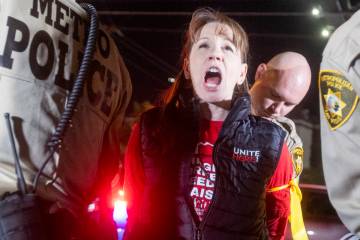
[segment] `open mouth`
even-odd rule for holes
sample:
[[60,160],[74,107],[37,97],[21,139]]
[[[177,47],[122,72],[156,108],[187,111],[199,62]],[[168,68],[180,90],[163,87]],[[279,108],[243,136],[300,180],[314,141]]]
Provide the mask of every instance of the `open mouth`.
[[210,90],[215,90],[220,84],[222,79],[221,74],[221,72],[219,68],[215,67],[210,67],[206,73],[204,78],[205,80],[205,86]]

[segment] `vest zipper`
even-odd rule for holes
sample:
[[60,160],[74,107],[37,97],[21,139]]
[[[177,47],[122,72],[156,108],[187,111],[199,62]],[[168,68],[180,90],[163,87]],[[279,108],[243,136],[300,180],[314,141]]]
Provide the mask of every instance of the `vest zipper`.
[[199,228],[196,228],[196,233],[195,240],[201,240],[201,232]]
[[[199,225],[196,229],[196,240],[201,240],[202,236],[202,231],[205,225],[207,219],[213,207],[213,203],[215,202],[216,196],[216,191],[218,183],[217,178],[218,180],[218,176],[216,174],[214,186],[215,185],[214,189],[213,198],[210,203],[209,207],[205,213],[204,216],[203,220],[201,221]],[[213,152],[213,161],[215,165],[215,163],[217,150],[219,145],[217,141],[214,145]],[[216,169],[215,167],[215,171],[216,173]]]

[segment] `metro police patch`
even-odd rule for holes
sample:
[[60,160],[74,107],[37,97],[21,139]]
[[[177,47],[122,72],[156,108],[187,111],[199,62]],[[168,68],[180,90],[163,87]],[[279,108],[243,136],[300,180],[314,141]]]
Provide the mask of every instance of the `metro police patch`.
[[319,87],[321,99],[325,117],[328,123],[331,130],[335,130],[344,124],[351,116],[358,102],[359,98],[354,90],[352,85],[340,72],[332,70],[321,70],[319,76]]

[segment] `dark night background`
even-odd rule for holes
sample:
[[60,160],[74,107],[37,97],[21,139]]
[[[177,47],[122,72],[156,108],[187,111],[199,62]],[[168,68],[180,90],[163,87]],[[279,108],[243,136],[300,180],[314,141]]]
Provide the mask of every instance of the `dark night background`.
[[[251,84],[253,81],[254,73],[258,64],[266,62],[274,55],[283,51],[295,51],[304,55],[308,60],[312,69],[312,82],[310,90],[301,104],[288,116],[296,122],[298,131],[304,142],[305,156],[305,169],[301,178],[301,182],[318,183],[323,184],[323,179],[321,167],[321,155],[319,131],[319,120],[317,78],[322,51],[325,46],[327,39],[321,35],[321,30],[325,27],[331,30],[336,28],[347,19],[360,7],[360,1],[356,0],[234,0],[201,1],[191,0],[157,0],[153,1],[127,0],[94,0],[89,2],[94,4],[102,21],[116,26],[119,30],[115,37],[128,68],[133,82],[133,101],[141,102],[146,101],[155,102],[159,95],[172,84],[168,82],[168,77],[175,77],[180,65],[179,60],[184,32],[194,10],[200,7],[208,6],[225,13],[239,22],[249,35],[250,49],[249,71],[248,78]],[[320,15],[316,18],[312,14],[312,7],[321,7]]]

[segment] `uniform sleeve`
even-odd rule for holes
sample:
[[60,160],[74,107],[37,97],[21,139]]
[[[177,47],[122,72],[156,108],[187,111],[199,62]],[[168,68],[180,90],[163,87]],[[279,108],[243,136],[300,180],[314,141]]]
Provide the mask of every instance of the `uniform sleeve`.
[[352,82],[354,89],[358,96],[360,95],[360,80],[359,82],[360,76],[360,56],[353,61],[354,65],[349,69],[349,75],[351,79],[355,79]]
[[[129,73],[120,55],[118,55],[118,70],[121,77],[118,79],[114,80],[114,84],[116,84],[117,92],[116,108],[112,116],[109,116],[109,125],[104,134],[101,150],[101,152],[96,183],[98,194],[102,195],[107,198],[107,202],[111,202],[110,185],[114,177],[118,172],[123,173],[123,169],[122,154],[120,148],[121,138],[121,133],[125,131],[125,123],[124,125],[125,114],[129,104],[132,94],[132,85]],[[115,98],[110,100],[115,101]]]
[[[266,197],[266,203],[267,225],[270,239],[277,240],[284,239],[287,225],[288,221],[288,217],[290,214],[290,191],[289,187],[287,187],[277,191],[267,192]],[[292,167],[291,156],[288,149],[286,144],[283,144],[281,155],[276,169],[268,184],[267,189],[272,189],[277,187],[286,186],[290,181],[292,177]]]
[[128,215],[127,230],[131,231],[135,216],[137,216],[136,211],[136,200],[141,198],[143,192],[144,186],[144,172],[142,162],[141,152],[140,137],[140,128],[139,124],[135,124],[129,139],[125,155],[125,169],[124,184],[125,198],[127,202],[127,209]]
[[[360,236],[360,166],[359,162],[360,136],[360,128],[359,124],[360,116],[360,106],[358,98],[360,95],[360,30],[359,25],[360,11],[357,11],[350,19],[338,28],[331,36],[324,50],[320,68],[321,70],[318,81],[320,101],[321,146],[322,162],[325,181],[329,196],[330,201],[336,210],[338,215],[347,228],[358,236]],[[329,75],[335,71],[342,84],[332,84],[331,79],[322,78],[320,74]],[[330,101],[337,98],[339,96],[337,101]],[[339,105],[341,108],[334,108]]]
[[296,130],[295,123],[290,119],[286,117],[282,116],[281,117],[277,117],[275,123],[279,125],[286,132],[286,136],[285,139],[288,149],[292,156],[292,161],[294,174],[292,177],[297,179],[298,182],[299,178],[299,177],[303,169],[303,158],[304,154],[303,145],[302,141]]
[[[116,110],[110,124],[108,131],[106,135],[106,139],[103,140],[108,142],[109,147],[110,146],[110,153],[116,153],[117,155],[116,163],[119,165],[118,163],[121,159],[121,155],[119,146],[121,141],[121,135],[120,133],[125,131],[125,125],[124,123],[126,111],[128,107],[132,94],[132,86],[130,77],[127,69],[120,55],[119,55],[118,59],[119,67],[119,71],[121,76],[119,80],[118,78],[117,88],[119,88],[119,99],[117,103]],[[120,162],[120,167],[122,167],[124,163]]]
[[[358,101],[354,106],[353,112],[343,110],[343,119],[346,119],[343,124],[335,129],[331,129],[329,121],[335,119],[335,116],[328,120],[326,115],[327,107],[323,102],[324,96],[328,90],[320,95],[320,114],[321,136],[321,144],[322,162],[325,180],[330,200],[340,218],[346,227],[352,232],[360,236],[360,179],[359,175],[360,171],[359,157],[360,141],[360,129],[359,125],[360,115],[360,105]],[[346,79],[350,82],[356,91],[360,90],[359,88],[360,76],[360,60],[354,60],[354,66],[350,68],[349,73],[344,71]],[[323,69],[333,69],[339,71],[337,66],[331,65],[329,60],[323,59],[322,66]],[[347,100],[346,104],[350,107],[355,100],[347,96],[343,95],[343,101]],[[360,97],[360,91],[355,93]]]

